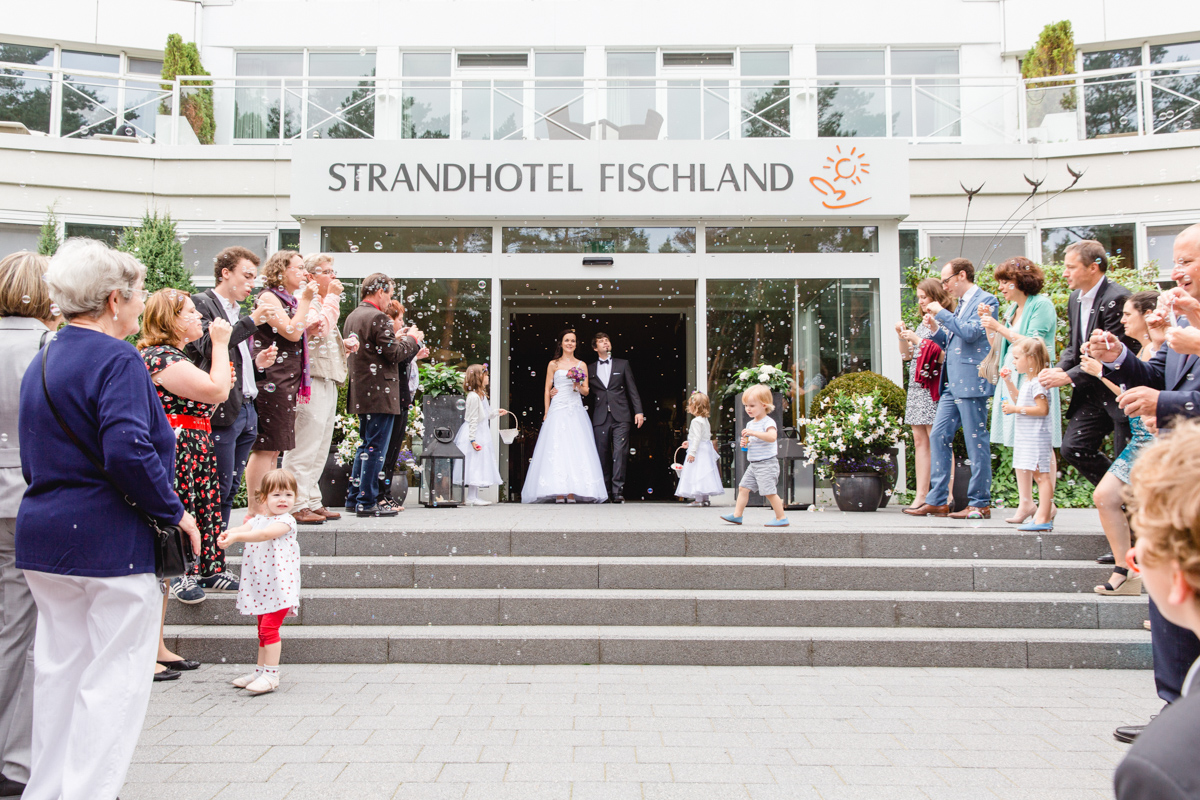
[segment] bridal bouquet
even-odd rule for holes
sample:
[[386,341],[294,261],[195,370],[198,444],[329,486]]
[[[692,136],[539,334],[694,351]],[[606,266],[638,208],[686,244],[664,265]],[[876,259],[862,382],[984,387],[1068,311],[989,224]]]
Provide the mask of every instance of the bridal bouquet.
[[586,373],[579,367],[577,366],[572,368],[567,372],[567,376],[574,384],[577,389],[586,378]]

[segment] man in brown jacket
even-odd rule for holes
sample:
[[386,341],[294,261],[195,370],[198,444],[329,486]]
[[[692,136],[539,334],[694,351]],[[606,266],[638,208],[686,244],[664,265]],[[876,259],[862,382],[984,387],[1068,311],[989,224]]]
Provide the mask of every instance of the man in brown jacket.
[[358,338],[359,348],[348,360],[349,381],[346,409],[359,417],[361,442],[355,455],[345,507],[360,517],[393,516],[399,512],[386,498],[381,498],[379,477],[392,432],[395,416],[400,412],[399,364],[413,357],[421,348],[425,334],[413,327],[406,336],[397,339],[390,319],[385,312],[394,291],[394,282],[383,273],[374,273],[365,279],[361,288],[362,302],[346,319],[343,329],[344,339]]

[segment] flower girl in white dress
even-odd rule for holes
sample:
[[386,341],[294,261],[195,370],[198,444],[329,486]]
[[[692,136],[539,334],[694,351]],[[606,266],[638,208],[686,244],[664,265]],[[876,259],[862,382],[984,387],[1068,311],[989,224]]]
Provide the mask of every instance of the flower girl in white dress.
[[[606,502],[608,493],[597,450],[590,417],[581,400],[589,391],[586,365],[574,357],[577,340],[574,330],[566,330],[560,336],[555,358],[548,366],[544,393],[546,412],[522,490],[522,503],[551,502]],[[557,392],[551,397],[552,387]]]
[[473,364],[468,367],[464,376],[464,387],[466,391],[466,405],[464,421],[455,438],[455,445],[464,455],[463,467],[456,469],[455,481],[466,486],[465,505],[490,506],[490,501],[478,498],[479,489],[501,484],[502,479],[497,467],[497,459],[492,447],[490,421],[505,413],[504,409],[491,410],[486,394],[490,382],[487,365]]
[[688,439],[683,446],[687,451],[687,457],[681,471],[676,496],[693,499],[689,507],[710,506],[710,497],[723,495],[725,491],[719,472],[717,454],[713,446],[709,419],[710,405],[707,395],[698,391],[689,398],[687,411],[694,416],[689,429]]

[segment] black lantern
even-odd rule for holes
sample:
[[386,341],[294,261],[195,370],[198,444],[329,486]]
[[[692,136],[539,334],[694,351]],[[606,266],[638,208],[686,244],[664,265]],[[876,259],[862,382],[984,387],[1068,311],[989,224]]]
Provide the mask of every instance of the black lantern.
[[793,427],[785,427],[778,441],[778,454],[782,464],[782,499],[785,507],[789,509],[806,509],[815,504],[816,486],[813,466],[804,463],[806,456],[804,446],[800,440],[798,432]]
[[428,507],[457,507],[463,503],[463,486],[455,481],[455,476],[463,475],[464,455],[453,443],[453,433],[449,428],[439,427],[434,430],[434,442],[424,450],[420,458],[422,477],[418,502]]

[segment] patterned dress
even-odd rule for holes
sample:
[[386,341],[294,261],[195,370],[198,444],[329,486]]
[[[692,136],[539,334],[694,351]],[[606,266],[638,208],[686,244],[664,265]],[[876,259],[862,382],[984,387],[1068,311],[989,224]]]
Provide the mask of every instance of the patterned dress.
[[[912,357],[909,362],[910,376],[907,391],[906,412],[904,422],[909,425],[932,425],[936,416],[937,404],[933,401],[929,390],[916,383],[916,365],[920,347],[914,347]],[[933,332],[922,322],[914,332],[921,340],[928,339]]]
[[[1013,468],[1045,473],[1049,472],[1052,458],[1051,429],[1051,417],[1014,414],[1014,435]],[[1035,407],[1037,397],[1046,397],[1049,406],[1049,391],[1035,378],[1028,379],[1018,391],[1018,397],[1015,405],[1023,407]]]
[[1145,426],[1140,417],[1130,417],[1131,438],[1126,446],[1112,463],[1108,471],[1119,479],[1122,483],[1129,484],[1132,465],[1141,451],[1149,444],[1154,441],[1154,437]]
[[[216,406],[177,397],[156,384],[157,393],[177,438],[175,466],[175,489],[186,510],[194,517],[201,533],[201,551],[199,555],[198,574],[206,576],[224,572],[226,568],[224,551],[215,543],[222,529],[222,523],[216,453],[210,432],[182,426],[178,417],[211,418]],[[180,361],[191,362],[182,351],[172,346],[153,346],[141,352],[152,378],[164,369]]]
[[290,615],[298,615],[300,600],[299,593],[301,582],[300,562],[301,554],[297,538],[296,522],[290,513],[277,516],[259,516],[252,521],[252,529],[258,530],[275,523],[282,523],[288,526],[289,532],[277,538],[261,542],[249,542],[245,544],[242,559],[242,572],[236,607],[243,615],[265,615],[288,607]]

